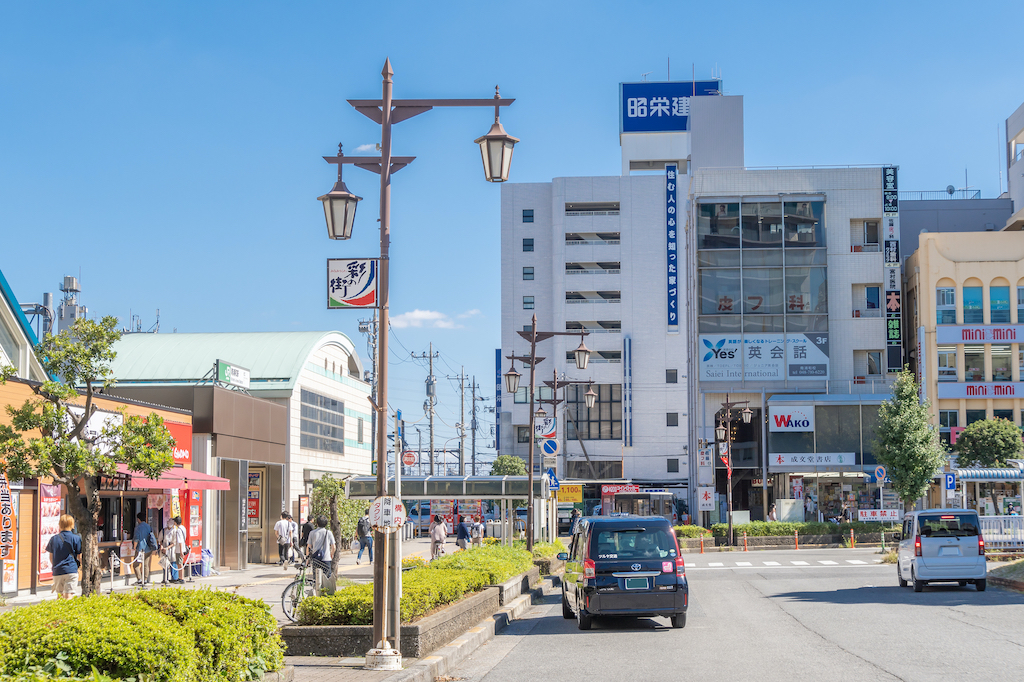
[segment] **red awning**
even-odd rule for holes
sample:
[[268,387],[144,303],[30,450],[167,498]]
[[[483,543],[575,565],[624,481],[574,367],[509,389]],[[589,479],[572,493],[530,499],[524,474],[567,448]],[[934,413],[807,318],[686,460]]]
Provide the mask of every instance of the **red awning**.
[[157,479],[149,479],[142,473],[129,471],[126,464],[120,463],[116,466],[118,473],[131,478],[131,487],[138,488],[178,489],[205,490],[230,490],[230,483],[228,479],[181,468],[173,468],[166,471]]

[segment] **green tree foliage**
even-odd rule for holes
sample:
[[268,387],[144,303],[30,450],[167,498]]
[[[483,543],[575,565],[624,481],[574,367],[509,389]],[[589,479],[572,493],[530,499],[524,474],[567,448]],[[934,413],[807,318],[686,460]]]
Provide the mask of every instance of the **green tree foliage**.
[[905,368],[898,377],[892,388],[892,397],[881,404],[878,414],[877,436],[874,445],[876,460],[884,466],[895,490],[904,504],[907,511],[911,510],[915,501],[924,495],[937,471],[941,469],[945,461],[944,452],[939,442],[937,433],[929,424],[929,402],[920,403],[918,387],[912,372]]
[[1008,419],[993,419],[974,422],[965,428],[958,437],[954,448],[958,455],[958,462],[962,465],[969,465],[985,467],[1007,467],[1007,460],[1020,457],[1024,450],[1024,442],[1021,437],[1021,430]]
[[[6,406],[12,425],[0,425],[0,469],[9,479],[36,478],[50,479],[66,487],[68,508],[82,537],[82,586],[84,596],[100,590],[101,566],[95,528],[100,510],[99,477],[114,475],[120,462],[154,480],[173,465],[173,449],[175,442],[156,413],[143,417],[122,415],[121,423],[109,419],[98,431],[95,423],[86,429],[97,409],[94,404],[95,392],[114,384],[109,365],[116,355],[112,347],[120,337],[117,318],[109,316],[98,321],[82,319],[56,336],[49,334],[35,349],[36,354],[51,379],[31,388],[36,395],[20,407]],[[68,406],[84,397],[84,407]],[[10,377],[7,370],[0,377]]]
[[351,538],[355,536],[357,522],[370,503],[365,500],[350,500],[345,497],[345,482],[334,478],[328,473],[314,482],[310,502],[311,512],[316,516],[325,516],[329,518],[331,531],[336,540],[336,550],[332,559],[333,571],[335,575],[341,555],[340,550],[349,548]]
[[522,458],[512,455],[501,455],[496,458],[492,464],[490,475],[495,476],[527,476],[526,465]]

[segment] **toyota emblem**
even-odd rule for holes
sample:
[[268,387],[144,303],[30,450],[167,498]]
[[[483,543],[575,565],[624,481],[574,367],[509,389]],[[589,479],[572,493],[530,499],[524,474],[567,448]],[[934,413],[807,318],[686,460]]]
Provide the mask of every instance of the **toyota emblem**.
[[638,563],[635,563],[630,566],[633,571],[637,571],[641,570],[642,566],[642,565]]

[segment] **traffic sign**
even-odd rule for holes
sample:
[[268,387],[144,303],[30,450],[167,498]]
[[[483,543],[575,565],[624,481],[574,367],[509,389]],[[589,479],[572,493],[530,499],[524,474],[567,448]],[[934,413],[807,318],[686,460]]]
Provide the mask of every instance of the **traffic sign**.
[[553,468],[549,468],[546,473],[549,479],[549,483],[548,488],[552,491],[558,491],[560,488],[560,484],[554,472]]
[[552,456],[557,455],[560,449],[559,442],[555,439],[548,439],[542,440],[540,445],[542,453],[546,456]]
[[380,532],[390,533],[398,529],[405,522],[405,510],[400,500],[395,497],[386,496],[373,499],[369,509],[369,518],[371,527]]
[[715,491],[714,487],[698,487],[698,511],[713,511],[715,507]]
[[886,470],[884,466],[877,466],[874,471],[874,475],[877,481],[884,482],[886,475]]
[[402,460],[404,465],[409,466],[414,466],[417,462],[417,456],[415,451],[408,450],[403,453]]
[[955,473],[944,473],[945,485],[945,490],[956,490]]

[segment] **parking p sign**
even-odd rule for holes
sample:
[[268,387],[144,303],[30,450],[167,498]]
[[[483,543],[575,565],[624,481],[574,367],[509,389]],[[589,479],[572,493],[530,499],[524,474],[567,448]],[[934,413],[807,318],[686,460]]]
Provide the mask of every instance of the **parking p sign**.
[[956,489],[955,474],[953,473],[944,473],[945,489],[951,491]]

